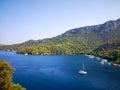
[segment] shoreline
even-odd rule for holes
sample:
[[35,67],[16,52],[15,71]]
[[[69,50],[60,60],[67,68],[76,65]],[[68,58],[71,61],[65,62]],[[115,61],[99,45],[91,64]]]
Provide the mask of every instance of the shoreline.
[[[99,60],[102,59],[102,60],[107,60],[107,63],[108,62],[112,61],[113,62],[112,65],[116,66],[120,66],[120,64],[115,63],[115,60],[111,60],[110,58],[104,58],[104,57],[91,54],[81,53],[70,53],[66,54],[68,53],[64,54],[66,53],[62,54],[51,54],[45,53],[41,54],[37,53],[34,54],[30,53],[19,53],[15,50],[0,50],[1,51],[9,52],[13,52],[13,51],[17,54],[27,55],[25,56],[30,55],[35,55],[46,56],[53,55],[51,56],[56,55],[83,55],[87,56],[91,59],[95,58]],[[106,62],[106,61],[105,61],[105,62]]]

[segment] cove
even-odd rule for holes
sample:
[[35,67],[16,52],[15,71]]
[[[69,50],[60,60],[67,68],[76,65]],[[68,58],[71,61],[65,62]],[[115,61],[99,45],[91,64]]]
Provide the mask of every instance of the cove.
[[[27,55],[17,54],[13,51],[0,51],[0,59],[7,60],[9,63],[10,61],[11,66],[16,69],[13,74],[13,81],[16,83],[20,82],[19,83],[28,90],[120,90],[120,67],[115,66],[111,65],[106,65],[108,64],[102,65],[100,64],[100,60],[97,60],[97,58],[90,58],[84,55],[50,55],[46,56],[36,55]],[[87,75],[81,75],[77,72],[82,68],[82,63],[84,62],[86,69],[88,73]]]

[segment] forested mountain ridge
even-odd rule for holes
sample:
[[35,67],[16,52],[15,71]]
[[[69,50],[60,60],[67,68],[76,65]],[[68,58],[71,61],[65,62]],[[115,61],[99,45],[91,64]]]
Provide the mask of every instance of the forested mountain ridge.
[[21,43],[25,45],[29,44],[27,45],[33,44],[31,45],[36,44],[47,43],[51,42],[55,43],[55,41],[53,41],[64,37],[65,39],[67,36],[72,37],[80,37],[78,36],[85,37],[92,37],[93,34],[97,36],[97,38],[100,38],[102,40],[106,40],[104,41],[110,40],[114,38],[116,38],[120,37],[120,19],[116,19],[118,20],[113,20],[103,23],[105,24],[95,25],[82,27],[69,30],[62,34],[58,36],[51,38],[40,40],[32,40],[32,39],[28,41]]
[[119,32],[120,28],[120,19],[116,19],[118,20],[113,20],[106,22],[103,24],[89,26],[83,27],[72,29],[62,34],[62,36],[67,36],[77,34],[84,36],[88,36],[90,34],[88,33],[92,33],[91,32],[95,34],[101,38],[104,39],[109,40],[115,37],[120,37],[120,30]]
[[[13,49],[17,51],[17,53],[21,53],[36,54],[75,54],[84,53],[97,55],[102,57],[102,56],[106,58],[106,56],[98,53],[102,51],[102,50],[106,50],[106,54],[107,53],[109,49],[114,51],[117,50],[118,54],[117,58],[118,57],[119,57],[120,52],[119,54],[120,38],[120,19],[116,19],[118,20],[114,20],[108,21],[102,24],[89,26],[82,27],[69,30],[62,34],[58,36],[51,38],[49,38],[41,40],[31,40],[24,42],[20,44],[8,45],[4,46],[0,46],[0,49],[8,50],[8,49],[12,50]],[[108,58],[109,54],[107,57]],[[97,53],[96,51],[97,49]],[[113,57],[112,59],[114,59]],[[110,47],[111,46],[113,47]]]
[[86,34],[92,31],[98,34],[103,34],[103,32],[108,32],[112,29],[114,29],[118,27],[120,27],[120,19],[116,19],[118,20],[111,20],[106,22],[102,24],[89,26],[82,27],[69,30],[62,34],[62,35],[75,34],[79,34],[77,33],[85,35]]

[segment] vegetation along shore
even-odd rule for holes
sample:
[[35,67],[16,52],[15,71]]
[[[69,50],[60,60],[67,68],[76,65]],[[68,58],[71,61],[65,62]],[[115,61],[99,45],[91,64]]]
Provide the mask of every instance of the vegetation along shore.
[[111,20],[106,22],[102,24],[96,25],[88,26],[77,28],[76,28],[69,30],[62,34],[55,37],[41,40],[31,40],[18,44],[8,45],[4,45],[0,46],[0,50],[16,50],[17,53],[24,54],[37,54],[41,55],[56,54],[82,54],[80,53],[86,54],[90,54],[114,61],[118,64],[120,64],[120,19],[116,19],[118,20]]

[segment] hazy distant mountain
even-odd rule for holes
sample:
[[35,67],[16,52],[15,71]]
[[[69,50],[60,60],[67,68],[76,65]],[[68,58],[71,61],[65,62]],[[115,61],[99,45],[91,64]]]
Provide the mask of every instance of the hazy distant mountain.
[[3,46],[3,44],[0,44],[0,46]]

